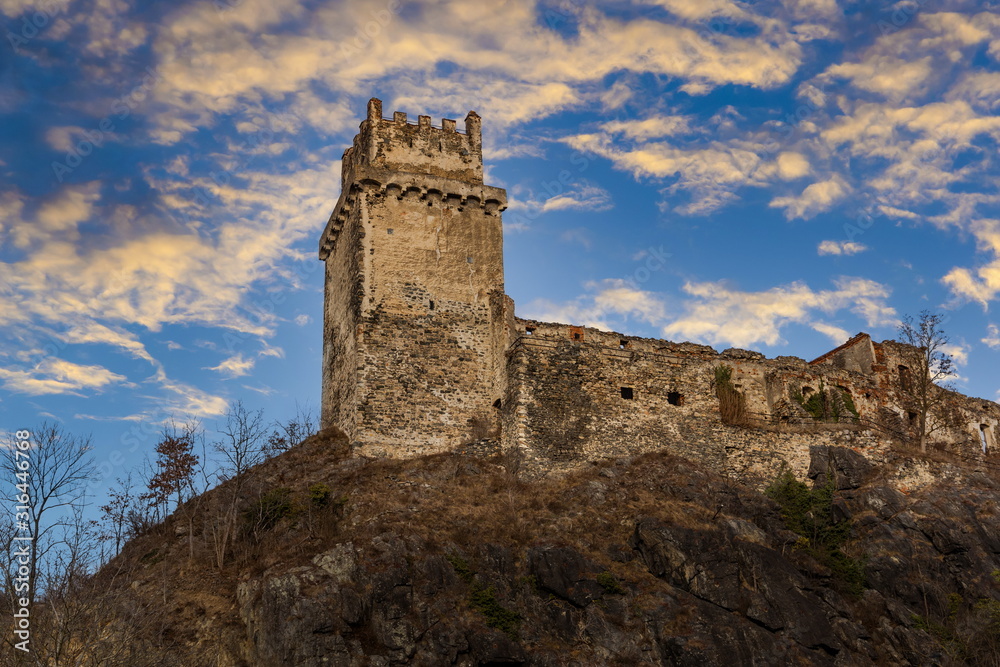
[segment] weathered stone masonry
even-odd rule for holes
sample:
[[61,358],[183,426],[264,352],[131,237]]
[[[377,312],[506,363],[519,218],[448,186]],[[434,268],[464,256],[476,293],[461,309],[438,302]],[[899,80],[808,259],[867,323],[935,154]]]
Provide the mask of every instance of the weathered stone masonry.
[[470,421],[489,417],[498,395],[494,328],[499,325],[489,295],[503,292],[501,211],[506,203],[505,191],[482,184],[481,136],[478,117],[472,112],[466,119],[466,133],[460,133],[451,119],[434,128],[425,115],[414,126],[398,111],[392,120],[381,118],[381,102],[372,99],[360,131],[343,158],[342,193],[320,242],[320,257],[326,261],[322,424],[339,426],[357,441],[373,449],[402,455],[444,450],[468,435]]
[[[863,333],[811,362],[791,356],[768,359],[756,352],[732,349],[720,353],[708,346],[639,338],[583,327],[516,319],[512,300],[504,294],[501,213],[507,203],[505,190],[484,185],[480,118],[470,111],[462,133],[450,119],[435,128],[426,115],[413,125],[398,111],[391,120],[382,118],[381,102],[373,98],[353,144],[343,155],[342,193],[320,241],[320,258],[326,261],[322,425],[341,427],[364,452],[403,456],[445,451],[484,434],[499,440],[505,448],[521,448],[538,464],[568,463],[666,448],[740,475],[769,475],[783,460],[804,475],[810,444],[847,444],[876,456],[890,432],[907,428],[905,349],[891,341],[876,343]],[[1000,405],[949,392],[950,419],[942,442],[971,456],[994,450],[993,437],[1000,423]],[[848,399],[859,416],[804,433],[802,425],[811,421],[801,404],[815,392],[831,392]],[[719,364],[732,368],[732,384],[742,395],[756,427],[739,428],[721,423],[714,371]]]

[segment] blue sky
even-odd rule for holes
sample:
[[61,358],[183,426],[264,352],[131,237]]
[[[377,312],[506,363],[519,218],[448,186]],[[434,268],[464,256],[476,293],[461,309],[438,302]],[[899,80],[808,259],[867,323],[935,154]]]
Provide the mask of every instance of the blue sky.
[[483,117],[487,183],[507,188],[511,206],[504,215],[507,288],[521,316],[605,327],[632,334],[813,358],[862,330],[890,339],[900,316],[927,308],[946,312],[962,391],[995,400],[1000,362],[1000,228],[997,151],[1000,128],[1000,21],[994,2],[894,2],[655,0],[635,3],[414,1],[226,0],[162,3],[127,0],[53,0],[34,5],[0,0],[6,31],[0,62],[0,430],[12,431],[49,419],[94,437],[97,456],[113,478],[151,450],[163,419],[201,418],[210,431],[233,400],[265,408],[268,419],[288,419],[297,405],[319,406],[322,267],[315,255],[318,237],[339,194],[340,161],[373,95],[384,100],[384,110],[462,119],[473,108]]

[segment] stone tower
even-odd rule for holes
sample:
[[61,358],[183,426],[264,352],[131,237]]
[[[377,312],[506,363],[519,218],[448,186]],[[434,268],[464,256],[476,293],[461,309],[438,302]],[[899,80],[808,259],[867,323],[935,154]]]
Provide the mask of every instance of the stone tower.
[[358,134],[342,158],[342,192],[319,243],[319,258],[325,261],[324,342],[321,419],[323,428],[337,426],[366,451],[404,456],[445,450],[496,424],[496,409],[503,394],[503,365],[508,319],[512,317],[504,291],[501,211],[506,207],[506,191],[483,184],[481,118],[471,110],[465,120],[465,133],[457,131],[455,120],[442,120],[441,127],[432,126],[430,116],[420,116],[416,124],[409,123],[405,113],[396,112],[392,119],[383,119],[381,100],[371,99]]

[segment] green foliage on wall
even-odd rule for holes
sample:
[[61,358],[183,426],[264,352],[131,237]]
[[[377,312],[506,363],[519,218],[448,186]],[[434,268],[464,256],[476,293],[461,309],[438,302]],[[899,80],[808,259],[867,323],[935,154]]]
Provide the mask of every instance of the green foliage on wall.
[[812,418],[821,421],[840,421],[842,417],[851,417],[856,420],[859,415],[850,392],[840,387],[826,388],[821,380],[819,390],[805,397],[798,390],[792,394],[792,398],[809,413]]

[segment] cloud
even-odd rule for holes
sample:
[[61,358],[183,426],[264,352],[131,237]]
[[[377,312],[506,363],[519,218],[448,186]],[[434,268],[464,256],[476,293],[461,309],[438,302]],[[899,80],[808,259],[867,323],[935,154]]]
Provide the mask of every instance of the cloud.
[[869,248],[863,244],[851,241],[842,241],[824,240],[818,246],[817,250],[819,255],[854,255],[868,250]]
[[[563,210],[584,210],[592,212],[599,212],[609,210],[614,206],[611,195],[607,190],[586,181],[567,184],[567,190],[543,199],[538,198],[543,193],[536,193],[520,185],[513,188],[508,208],[513,213],[524,211],[524,215],[511,215],[505,225],[515,225],[526,216],[532,220],[544,213]],[[551,193],[552,187],[545,185],[547,193]],[[556,182],[557,188],[562,187]],[[523,198],[519,195],[525,193]]]
[[977,302],[986,310],[990,301],[994,299],[1000,291],[1000,220],[992,219],[978,219],[969,224],[981,250],[990,252],[994,257],[991,261],[974,269],[956,267],[950,270],[942,279],[942,283],[946,285],[954,296],[960,299]]
[[144,346],[135,335],[119,327],[111,328],[93,320],[81,322],[60,335],[63,341],[73,344],[107,344],[124,350],[134,357],[145,360],[151,363],[156,363]]
[[224,414],[228,407],[228,403],[225,399],[193,386],[185,383],[169,379],[161,368],[152,379],[166,392],[166,396],[160,399],[157,408],[158,412],[167,415],[183,415],[187,417],[212,417]]
[[987,327],[987,333],[985,337],[981,339],[981,342],[985,344],[992,349],[996,349],[1000,348],[1000,329],[996,324],[990,323]]
[[36,208],[32,220],[21,217],[23,209],[20,196],[15,193],[6,195],[4,209],[18,217],[8,219],[9,233],[16,247],[25,248],[33,244],[52,240],[61,241],[72,241],[79,238],[78,225],[91,219],[95,204],[100,198],[100,182],[94,181],[89,183],[62,187],[55,195],[43,199]]
[[656,116],[641,120],[621,120],[608,122],[601,125],[601,129],[608,134],[620,134],[629,139],[643,141],[651,139],[691,132],[690,124],[691,118],[684,116],[666,115],[668,116]]
[[850,335],[848,331],[840,327],[822,322],[812,322],[809,326],[816,331],[829,337],[834,344],[839,345],[849,339]]
[[606,158],[617,168],[631,173],[636,179],[649,178],[663,179],[676,178],[676,183],[668,188],[668,192],[685,191],[691,194],[693,201],[675,208],[682,213],[703,214],[717,209],[734,198],[733,192],[741,186],[766,184],[768,177],[774,172],[774,167],[760,158],[755,152],[714,141],[705,148],[687,149],[678,147],[666,142],[648,142],[626,147],[616,145],[607,134],[583,134],[566,137],[563,141],[576,150]]
[[305,314],[298,314],[293,320],[296,325],[301,326],[305,326],[311,323],[312,319],[309,315]]
[[258,357],[269,357],[284,358],[285,354],[283,349],[279,347],[269,345],[269,344],[261,340],[262,348],[258,353]]
[[231,378],[245,376],[252,370],[255,364],[255,359],[245,359],[242,354],[237,354],[224,360],[218,365],[214,367],[209,367],[206,369],[216,371]]
[[777,168],[778,174],[782,180],[792,180],[803,177],[809,174],[811,170],[808,159],[800,153],[796,152],[783,152],[778,155],[777,162]]
[[828,335],[840,336],[843,332],[815,319],[818,314],[832,314],[842,310],[848,310],[863,318],[868,326],[880,326],[894,323],[895,311],[888,303],[890,289],[876,282],[860,278],[841,278],[835,281],[835,289],[815,291],[800,282],[756,292],[739,291],[719,282],[686,283],[682,290],[693,297],[684,302],[684,315],[663,327],[664,336],[715,344],[727,344],[744,347],[760,343],[775,345],[783,342],[780,331],[785,326],[792,323],[804,324]]
[[945,354],[951,356],[956,365],[966,365],[968,362],[968,355],[970,348],[970,346],[964,343],[950,343],[941,346],[941,351]]
[[686,283],[682,289],[690,298],[675,300],[672,305],[662,294],[639,289],[624,280],[607,280],[585,284],[588,293],[561,304],[540,298],[526,305],[525,312],[532,319],[590,326],[605,330],[622,330],[629,326],[628,320],[633,319],[658,328],[666,339],[748,347],[760,343],[775,345],[783,343],[780,331],[789,324],[805,325],[829,337],[838,345],[850,337],[846,330],[826,321],[826,317],[847,310],[862,319],[870,327],[896,324],[896,312],[888,303],[890,292],[888,287],[867,279],[843,277],[835,280],[833,289],[815,291],[803,283],[794,283],[756,292],[740,291],[720,282]]
[[611,209],[613,205],[610,193],[606,190],[594,185],[581,184],[573,187],[565,193],[550,198],[544,201],[541,206],[541,211],[546,212],[559,210],[580,209],[598,212]]
[[568,243],[577,243],[589,250],[591,248],[592,242],[588,230],[582,227],[579,227],[566,230],[561,233],[559,239]]
[[540,320],[588,326],[604,330],[612,330],[611,318],[633,317],[650,324],[661,323],[666,314],[666,305],[663,297],[655,293],[638,289],[621,279],[607,279],[599,282],[589,282],[584,286],[591,292],[566,303],[558,304],[546,299],[537,299],[525,305],[524,310],[527,317]]
[[[588,6],[566,9],[576,34],[564,36],[539,20],[542,9],[532,0],[512,0],[500,11],[462,1],[425,2],[403,18],[392,11],[392,3],[345,2],[332,6],[312,6],[292,0],[247,0],[221,13],[209,3],[186,7],[166,16],[152,46],[162,65],[155,99],[162,109],[156,116],[164,140],[172,141],[222,115],[260,105],[262,99],[287,98],[316,129],[326,132],[346,130],[352,119],[339,113],[334,119],[313,112],[323,105],[300,106],[295,98],[311,96],[317,87],[356,95],[378,80],[394,95],[393,103],[415,110],[434,111],[462,109],[469,100],[490,111],[490,122],[502,128],[560,111],[589,99],[615,109],[629,97],[626,84],[618,85],[618,94],[594,93],[610,74],[656,74],[680,79],[688,92],[701,94],[728,83],[768,89],[785,84],[795,73],[803,57],[798,38],[782,23],[793,19],[753,13],[742,4],[726,3],[728,9],[761,29],[717,34],[673,20],[651,20],[642,11],[606,13]],[[170,124],[184,118],[188,128]]]
[[806,187],[799,196],[775,197],[768,205],[773,208],[783,208],[787,219],[803,218],[808,219],[818,214],[829,210],[838,202],[845,198],[851,188],[840,176],[836,175],[828,180],[814,183]]
[[49,357],[42,360],[33,369],[25,371],[14,370],[7,368],[0,368],[0,380],[3,380],[4,388],[13,392],[31,395],[69,394],[81,395],[80,390],[100,390],[110,385],[126,382],[126,377],[115,373],[99,365],[82,365],[56,358]]

